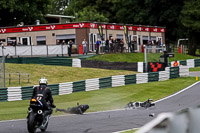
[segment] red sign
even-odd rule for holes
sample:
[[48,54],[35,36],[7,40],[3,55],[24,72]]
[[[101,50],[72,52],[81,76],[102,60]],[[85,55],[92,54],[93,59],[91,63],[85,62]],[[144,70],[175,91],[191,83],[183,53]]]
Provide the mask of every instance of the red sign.
[[[95,23],[73,23],[71,24],[64,24],[46,25],[28,26],[23,27],[7,28],[0,28],[0,34],[7,33],[24,32],[42,31],[54,30],[67,29],[85,28],[97,28],[97,24]],[[139,26],[127,26],[129,31],[138,31],[155,32],[165,32],[165,28],[152,28]],[[118,25],[112,24],[114,25],[108,24],[101,24],[102,28],[105,29],[107,28],[109,30],[124,30],[124,29],[123,25]]]

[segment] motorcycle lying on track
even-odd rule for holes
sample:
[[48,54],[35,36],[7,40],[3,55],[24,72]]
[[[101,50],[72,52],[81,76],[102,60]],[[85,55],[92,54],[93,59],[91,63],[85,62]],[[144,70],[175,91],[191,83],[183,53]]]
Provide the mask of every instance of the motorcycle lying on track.
[[153,102],[153,99],[149,99],[144,102],[137,101],[135,102],[130,102],[125,106],[126,110],[128,108],[130,108],[134,109],[142,107],[147,108],[154,106],[155,106],[155,103],[151,103]]
[[33,98],[30,100],[30,104],[27,118],[27,126],[29,133],[35,133],[38,127],[42,132],[45,132],[48,126],[49,119],[51,115],[52,111],[53,113],[53,108],[50,109],[50,113],[47,114],[49,115],[46,115],[48,111],[46,110],[44,110],[42,102],[40,100]]

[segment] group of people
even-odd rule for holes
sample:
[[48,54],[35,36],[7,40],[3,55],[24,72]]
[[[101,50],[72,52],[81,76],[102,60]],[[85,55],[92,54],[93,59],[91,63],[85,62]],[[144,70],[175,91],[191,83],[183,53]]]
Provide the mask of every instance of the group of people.
[[68,54],[70,58],[71,56],[72,50],[72,46],[74,43],[71,39],[67,44],[64,39],[61,43],[60,40],[57,40],[56,45],[62,45],[60,44],[65,45],[67,45],[68,49]]
[[122,39],[118,40],[115,38],[111,37],[108,41],[108,38],[105,42],[105,51],[108,53],[114,53],[119,52],[123,53],[124,47],[124,40]]

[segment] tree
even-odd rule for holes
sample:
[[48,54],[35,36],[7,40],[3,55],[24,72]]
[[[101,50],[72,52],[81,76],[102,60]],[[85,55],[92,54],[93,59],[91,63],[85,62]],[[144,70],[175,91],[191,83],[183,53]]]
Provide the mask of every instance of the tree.
[[110,15],[110,11],[108,7],[110,4],[109,0],[95,0],[97,1],[91,0],[71,0],[69,5],[67,9],[66,9],[64,14],[67,15],[75,16],[77,21],[91,21],[106,22],[108,21],[111,14]]
[[175,41],[177,38],[178,33],[179,35],[179,30],[180,21],[176,18],[178,18],[183,5],[183,1],[181,0],[175,0],[177,1],[171,0],[167,0],[169,1],[163,0],[115,0],[114,2],[113,0],[113,5],[112,10],[117,13],[116,14],[114,21],[118,23],[124,23],[140,25],[162,26],[166,27],[166,36],[167,40],[171,40]]
[[51,0],[0,0],[0,26],[11,26],[19,24],[20,22],[24,22],[26,24],[34,24],[37,19],[41,20],[41,22],[45,22],[44,16],[48,11],[48,7],[51,3]]
[[49,13],[61,15],[62,14],[64,14],[64,10],[68,7],[69,3],[69,0],[52,0],[52,4],[50,6],[50,12]]
[[195,52],[198,47],[200,43],[200,11],[200,1],[198,0],[186,0],[183,8],[181,12],[180,18],[181,22],[186,29],[187,34],[189,39],[189,54],[191,55],[195,55]]

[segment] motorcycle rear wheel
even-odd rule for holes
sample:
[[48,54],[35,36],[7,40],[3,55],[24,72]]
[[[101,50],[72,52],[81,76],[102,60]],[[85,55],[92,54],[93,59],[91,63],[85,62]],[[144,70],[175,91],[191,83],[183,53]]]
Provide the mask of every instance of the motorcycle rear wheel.
[[36,127],[35,117],[33,113],[30,113],[28,118],[27,125],[27,126],[29,133],[35,133],[37,128]]

